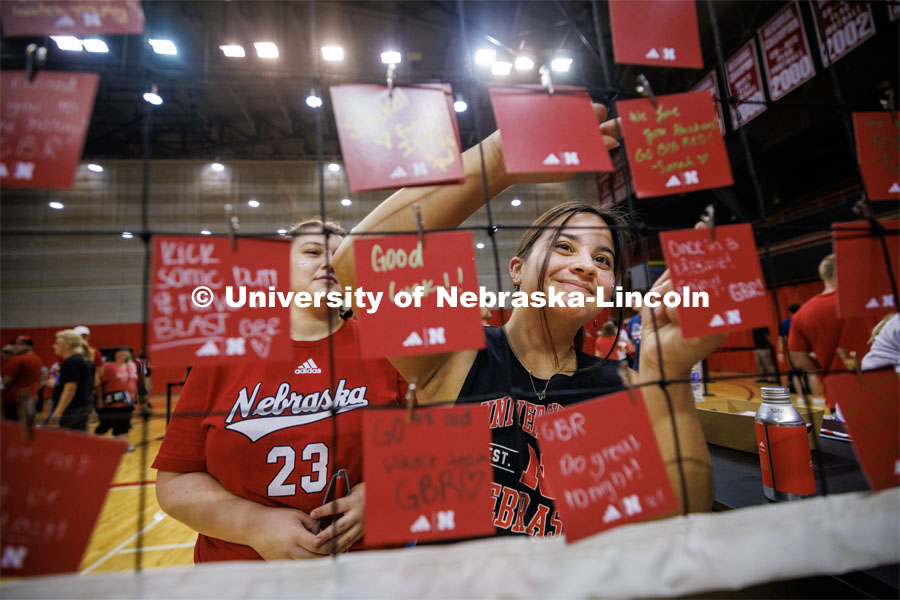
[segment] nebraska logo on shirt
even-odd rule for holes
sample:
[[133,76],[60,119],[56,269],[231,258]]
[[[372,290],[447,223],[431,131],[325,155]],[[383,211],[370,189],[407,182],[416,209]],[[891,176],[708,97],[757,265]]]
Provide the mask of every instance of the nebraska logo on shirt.
[[333,414],[338,414],[365,407],[370,403],[365,396],[366,386],[345,388],[346,379],[340,379],[333,398],[331,388],[307,394],[292,391],[288,382],[281,382],[275,395],[257,399],[262,382],[256,384],[252,393],[248,395],[248,387],[242,388],[226,420],[226,428],[241,433],[254,442],[271,433],[284,429],[312,423],[328,418]]
[[322,371],[311,358],[302,364],[297,367],[294,372],[296,374],[318,374],[322,373]]

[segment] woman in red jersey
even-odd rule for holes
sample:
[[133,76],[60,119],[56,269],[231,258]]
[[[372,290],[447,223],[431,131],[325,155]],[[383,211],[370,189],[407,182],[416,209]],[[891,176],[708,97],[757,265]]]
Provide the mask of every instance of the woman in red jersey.
[[[158,470],[157,496],[164,511],[199,532],[194,555],[196,561],[310,558],[350,548],[364,534],[361,453],[361,417],[363,407],[397,404],[404,384],[388,361],[361,359],[356,319],[342,320],[337,310],[326,306],[303,308],[291,306],[292,353],[287,359],[247,364],[194,368],[189,375],[154,465]],[[334,224],[308,220],[291,230],[290,282],[293,292],[325,292],[338,286],[330,260],[346,232]],[[343,515],[319,532],[318,519]],[[347,487],[352,491],[334,502],[333,498]],[[333,346],[334,375],[328,370]]]

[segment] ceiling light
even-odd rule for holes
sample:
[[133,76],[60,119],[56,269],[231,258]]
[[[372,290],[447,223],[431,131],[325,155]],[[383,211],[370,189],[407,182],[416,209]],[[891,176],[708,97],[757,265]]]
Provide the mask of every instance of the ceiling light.
[[384,64],[397,64],[401,63],[401,56],[400,52],[394,51],[386,51],[381,53],[381,62]]
[[210,167],[213,171],[220,172],[224,171],[225,167],[222,163],[218,162],[214,162],[212,163],[211,163]]
[[[177,55],[177,49],[175,44],[171,40],[159,39],[149,39],[149,42],[155,53],[163,55]],[[242,47],[240,52],[243,52]]]
[[484,249],[485,245],[483,242],[479,242],[477,243],[476,244],[476,248],[479,249]]
[[330,61],[334,62],[338,61],[342,61],[344,57],[343,49],[339,46],[323,46],[321,50],[324,61]]
[[553,71],[562,72],[568,71],[572,63],[572,58],[561,57],[551,60],[551,67]]
[[496,51],[492,49],[481,49],[476,51],[475,56],[475,60],[476,64],[485,66],[490,65],[495,61],[496,55]]
[[87,168],[91,171],[96,173],[100,173],[104,171],[104,168],[100,165],[95,163],[91,163],[87,165]]
[[522,202],[519,198],[515,198],[510,201],[511,206],[516,207],[520,206],[522,203]]
[[248,205],[252,208],[258,208],[260,205],[259,201],[255,199],[252,199],[248,200]]
[[276,44],[272,42],[255,42],[254,45],[259,58],[270,59],[278,58],[279,54]]
[[154,91],[150,91],[143,94],[143,99],[147,102],[153,105],[157,106],[163,104],[163,99],[159,94]]
[[278,234],[283,236],[287,234],[287,230],[282,228],[280,229],[278,229],[277,232]]
[[491,67],[491,73],[494,75],[503,75],[501,76],[509,75],[512,69],[512,63],[499,61],[493,63]]
[[203,229],[205,230],[201,230],[200,233],[202,235],[211,235],[211,233],[209,230]]
[[96,53],[108,53],[109,49],[107,45],[103,40],[97,39],[86,39],[82,41],[84,49],[89,52]]
[[352,204],[352,200],[349,198],[343,198],[341,201],[342,206],[349,206]]
[[306,99],[306,103],[309,107],[313,108],[317,108],[321,107],[323,102],[321,98],[317,94],[314,89],[309,95]]
[[329,163],[327,167],[329,171],[334,173],[339,172],[341,168],[339,164],[337,163],[331,162],[333,163]]
[[83,48],[81,40],[72,36],[51,36],[51,37],[57,45],[60,50],[71,51],[82,51]]
[[516,70],[530,70],[534,68],[534,63],[532,59],[528,57],[524,56],[518,56],[515,60],[514,66]]
[[126,231],[121,234],[123,238],[127,239],[131,239],[134,237],[132,233]]
[[245,51],[243,47],[239,45],[222,45],[218,47],[221,48],[220,49],[226,57],[235,58],[241,58],[245,57]]
[[467,103],[461,99],[456,100],[453,105],[455,112],[459,113],[467,111]]
[[50,202],[49,203],[49,207],[53,209],[60,210],[64,208],[64,205],[60,202],[56,201],[52,201]]

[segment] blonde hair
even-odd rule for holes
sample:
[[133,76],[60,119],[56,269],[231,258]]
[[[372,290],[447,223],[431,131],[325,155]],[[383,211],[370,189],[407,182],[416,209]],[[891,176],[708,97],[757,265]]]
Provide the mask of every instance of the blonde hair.
[[819,265],[818,270],[819,277],[825,282],[829,282],[834,281],[834,254],[830,254],[823,258]]
[[877,336],[887,323],[891,319],[899,313],[895,312],[892,312],[885,315],[873,328],[869,339],[867,343],[870,345],[872,344]]
[[72,329],[65,329],[57,332],[56,335],[56,339],[58,340],[71,350],[75,352],[84,354],[86,350],[86,346],[81,336]]
[[320,233],[330,235],[337,235],[343,237],[347,235],[347,231],[340,225],[330,220],[323,221],[317,218],[310,218],[299,222],[293,225],[289,231],[289,234],[292,239],[301,235]]

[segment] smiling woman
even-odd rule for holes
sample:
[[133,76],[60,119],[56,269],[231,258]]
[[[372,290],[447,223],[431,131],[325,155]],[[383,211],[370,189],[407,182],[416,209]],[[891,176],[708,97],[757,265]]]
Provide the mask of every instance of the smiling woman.
[[[600,312],[597,303],[566,303],[562,305],[516,308],[504,328],[485,327],[485,349],[390,359],[404,377],[417,383],[419,403],[478,402],[491,408],[494,512],[494,524],[498,534],[556,535],[562,532],[562,523],[542,480],[541,456],[534,424],[535,417],[573,403],[624,389],[616,369],[619,363],[605,362],[580,351],[582,327]],[[644,384],[643,397],[671,481],[683,511],[710,509],[713,485],[710,460],[688,385],[690,368],[720,344],[725,336],[683,339],[674,308],[660,306],[643,310],[644,340],[640,375],[631,371],[631,379]],[[532,224],[509,263],[509,274],[516,289],[529,293],[562,289],[569,298],[606,294],[624,281],[627,265],[628,228],[621,214],[583,203],[565,203],[550,210]],[[434,229],[456,228],[484,202],[483,181],[492,197],[514,183],[558,181],[565,176],[552,173],[516,175],[506,173],[499,131],[463,155],[466,180],[461,186],[401,190],[384,201],[352,233],[415,229],[413,204],[419,204],[422,220]],[[341,282],[353,285],[353,253],[342,247],[334,259]],[[608,146],[615,146],[615,124],[606,121],[600,127]],[[654,291],[664,294],[673,288],[667,273],[654,284]],[[595,104],[598,121],[605,121],[606,109]],[[665,390],[656,385],[664,376],[669,382]]]

